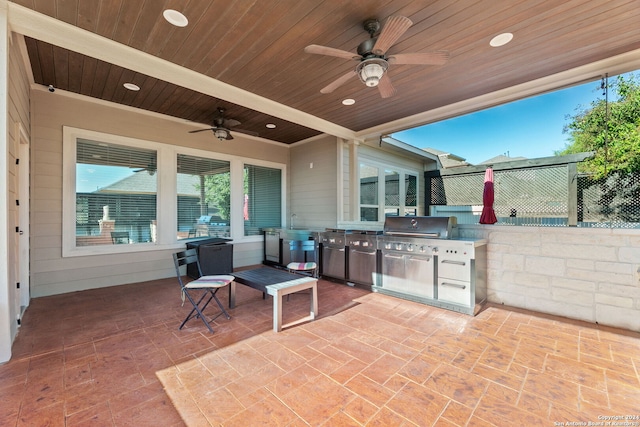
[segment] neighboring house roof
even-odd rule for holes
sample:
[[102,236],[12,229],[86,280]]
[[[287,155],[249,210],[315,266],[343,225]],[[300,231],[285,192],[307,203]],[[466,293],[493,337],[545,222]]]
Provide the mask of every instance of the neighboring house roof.
[[[115,182],[108,186],[98,189],[92,193],[112,193],[147,194],[155,194],[157,191],[157,175],[151,175],[145,171],[139,171],[130,176]],[[177,190],[178,196],[184,196],[199,197],[200,180],[198,176],[185,174],[177,174]]]
[[470,166],[470,163],[466,162],[465,158],[459,156],[454,154],[433,148],[428,147],[423,149],[425,151],[434,155],[438,157],[442,168],[449,168],[465,166]]
[[492,158],[479,163],[481,165],[491,164],[503,162],[518,161],[523,160],[527,160],[527,158],[522,156],[516,157],[511,157],[503,155],[499,155]]

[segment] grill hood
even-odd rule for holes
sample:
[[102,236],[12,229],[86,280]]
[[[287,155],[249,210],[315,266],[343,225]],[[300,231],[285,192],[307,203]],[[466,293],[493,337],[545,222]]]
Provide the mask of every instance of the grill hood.
[[426,237],[440,239],[450,239],[456,237],[452,235],[457,232],[457,218],[453,216],[447,217],[421,216],[408,216],[404,217],[394,216],[390,216],[385,219],[384,228],[384,235],[395,236]]

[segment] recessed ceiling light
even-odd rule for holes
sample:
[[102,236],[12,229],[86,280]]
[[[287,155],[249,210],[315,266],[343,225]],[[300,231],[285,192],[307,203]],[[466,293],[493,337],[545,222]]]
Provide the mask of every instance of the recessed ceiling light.
[[124,83],[123,85],[126,89],[134,91],[139,91],[140,89],[140,87],[133,83]]
[[498,35],[491,39],[490,44],[493,47],[498,47],[503,46],[510,42],[513,38],[513,34],[511,33],[503,33]]
[[267,125],[266,123],[266,128],[272,129],[276,128],[276,125],[272,123],[268,123]]
[[180,27],[184,27],[188,25],[188,19],[181,13],[175,10],[171,9],[163,10],[163,15],[166,20],[173,25]]
[[342,101],[342,104],[347,106],[356,104],[355,103],[355,99],[347,98]]

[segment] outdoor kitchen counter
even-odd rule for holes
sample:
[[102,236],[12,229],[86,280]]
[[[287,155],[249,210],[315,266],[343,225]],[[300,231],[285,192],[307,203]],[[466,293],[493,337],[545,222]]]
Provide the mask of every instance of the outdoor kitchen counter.
[[384,234],[378,240],[380,281],[371,290],[471,315],[478,313],[487,297],[486,281],[487,261],[485,239],[465,238],[454,238],[456,219],[451,217],[389,217],[385,222]]

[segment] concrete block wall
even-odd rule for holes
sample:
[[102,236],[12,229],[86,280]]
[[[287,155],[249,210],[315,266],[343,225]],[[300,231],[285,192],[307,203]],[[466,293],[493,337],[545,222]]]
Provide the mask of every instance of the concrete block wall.
[[488,242],[487,250],[488,262],[487,274],[488,300],[492,302],[640,332],[640,230],[579,228],[567,227],[525,227],[490,225],[460,225],[459,233],[461,237],[485,238]]

